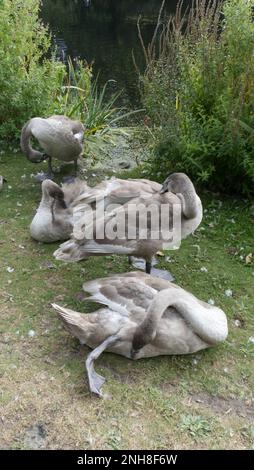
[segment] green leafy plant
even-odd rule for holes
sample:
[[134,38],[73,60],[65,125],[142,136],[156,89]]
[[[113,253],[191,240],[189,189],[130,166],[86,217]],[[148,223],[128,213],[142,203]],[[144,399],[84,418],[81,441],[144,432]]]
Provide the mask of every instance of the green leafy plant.
[[126,112],[126,108],[117,106],[121,91],[107,94],[107,88],[113,80],[109,80],[100,88],[98,85],[98,75],[92,82],[92,68],[83,60],[78,60],[74,63],[70,57],[68,60],[68,73],[67,78],[63,76],[63,82],[60,87],[61,93],[57,95],[57,100],[60,105],[60,111],[70,117],[74,116],[83,122],[87,130],[87,135],[92,134],[99,131],[106,132],[113,127],[121,120],[126,119],[130,116],[144,110],[139,110]]
[[0,97],[0,139],[11,140],[19,136],[20,130],[24,122],[33,116],[46,114],[58,89],[60,77],[65,74],[65,66],[56,60],[44,59],[51,45],[51,39],[47,29],[38,18],[40,4],[40,0],[3,0],[0,4],[0,85],[1,92]]
[[203,437],[207,435],[211,432],[212,428],[211,427],[211,423],[209,422],[201,416],[199,415],[193,415],[189,414],[187,415],[182,415],[181,419],[181,423],[180,426],[181,430],[186,431],[194,438],[199,438]]
[[84,60],[78,60],[74,61],[70,58],[68,58],[67,65],[64,70],[64,73],[58,75],[58,84],[51,112],[52,113],[64,114],[70,117],[76,117],[82,120],[84,119],[84,110],[86,101],[91,92],[92,67]]
[[121,92],[108,93],[108,88],[112,80],[107,81],[103,86],[99,87],[97,75],[96,80],[92,80],[92,67],[84,60],[73,60],[68,57],[67,73],[59,75],[59,84],[50,113],[64,114],[72,118],[79,119],[84,125],[86,129],[85,134],[86,155],[87,151],[96,159],[98,154],[104,153],[104,146],[105,142],[115,145],[118,139],[119,135],[128,138],[132,132],[131,128],[120,127],[116,126],[119,122],[124,120],[126,124],[128,118],[134,114],[139,113],[144,110],[127,111],[125,108],[118,105]]
[[143,101],[154,127],[155,143],[152,163],[154,171],[185,171],[197,182],[201,182],[212,189],[235,192],[253,193],[254,173],[254,133],[249,130],[254,128],[254,63],[253,59],[254,39],[254,27],[252,9],[254,1],[238,0],[213,1],[195,0],[191,9],[187,12],[183,12],[183,1],[179,2],[176,14],[166,22],[162,18],[162,8],[159,17],[154,36],[148,48],[144,47],[139,26],[139,32],[147,64],[145,73],[141,77],[142,93]]

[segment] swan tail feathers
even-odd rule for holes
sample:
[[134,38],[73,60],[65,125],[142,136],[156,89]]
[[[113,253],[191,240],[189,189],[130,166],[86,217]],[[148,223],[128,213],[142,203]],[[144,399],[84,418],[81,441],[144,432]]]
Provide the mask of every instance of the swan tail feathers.
[[57,312],[59,317],[63,322],[68,331],[74,336],[78,338],[83,345],[87,341],[89,327],[89,323],[85,318],[86,316],[79,313],[70,309],[57,305],[59,304],[52,303],[51,305],[56,312]]
[[59,304],[52,303],[51,305],[56,311],[60,317],[64,322],[70,323],[74,325],[79,326],[84,320],[83,316],[78,312],[72,310],[58,305]]

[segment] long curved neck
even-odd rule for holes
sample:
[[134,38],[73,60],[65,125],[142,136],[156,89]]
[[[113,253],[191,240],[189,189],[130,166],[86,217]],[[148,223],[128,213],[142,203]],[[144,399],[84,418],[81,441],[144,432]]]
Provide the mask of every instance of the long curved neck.
[[184,187],[182,188],[181,189],[177,195],[182,200],[183,206],[183,212],[184,216],[188,219],[194,218],[197,216],[198,210],[197,198],[194,186],[193,185],[190,181],[185,181]]
[[30,139],[32,134],[31,129],[31,121],[28,121],[28,123],[26,123],[22,129],[20,143],[22,152],[27,156],[28,160],[35,163],[40,161],[44,158],[43,157],[42,153],[38,151],[33,149],[30,144]]
[[158,324],[163,314],[168,307],[176,305],[179,295],[178,290],[172,287],[173,288],[163,290],[156,294],[149,307],[145,318],[142,323],[138,326],[134,335],[133,342],[135,349],[135,344],[144,346],[146,344],[150,343],[154,338],[156,334]]
[[191,327],[196,334],[204,341],[212,345],[224,340],[227,336],[228,330],[226,317],[223,311],[218,308],[201,302],[189,293],[181,289],[171,288],[160,291],[153,300],[150,305],[145,319],[138,327],[134,336],[142,337],[143,346],[153,340],[156,334],[158,324],[163,314],[168,307],[174,307],[178,312]]
[[57,208],[63,209],[67,209],[67,206],[65,202],[65,196],[64,192],[61,187],[54,182],[50,180],[44,180],[42,184],[42,196],[39,208],[43,208],[51,206],[54,201],[57,205]]

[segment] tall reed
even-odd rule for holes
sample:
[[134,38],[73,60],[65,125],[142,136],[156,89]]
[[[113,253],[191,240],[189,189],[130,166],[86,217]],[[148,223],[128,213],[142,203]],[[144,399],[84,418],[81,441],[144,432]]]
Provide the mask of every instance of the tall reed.
[[165,20],[163,13],[164,2],[163,0],[154,35],[149,45],[145,49],[139,22],[138,31],[146,61],[146,72],[140,76],[143,101],[154,127],[155,145],[152,164],[155,171],[185,171],[194,179],[214,189],[250,193],[254,192],[254,134],[246,129],[254,129],[254,27],[252,11],[254,0],[233,0],[217,1],[193,0],[192,7],[184,12],[182,0],[178,4],[176,14]]

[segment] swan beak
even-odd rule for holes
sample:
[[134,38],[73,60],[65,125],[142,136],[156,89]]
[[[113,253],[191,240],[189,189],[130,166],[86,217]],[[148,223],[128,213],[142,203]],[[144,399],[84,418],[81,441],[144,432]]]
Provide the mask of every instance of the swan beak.
[[161,190],[160,189],[160,194],[165,194],[163,193],[168,192],[168,188],[166,184],[165,186],[163,183]]

